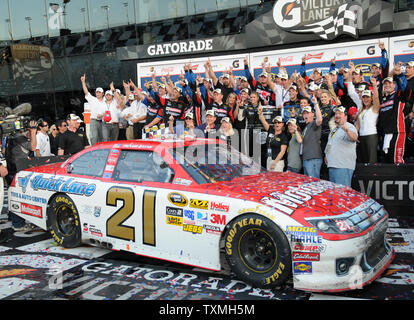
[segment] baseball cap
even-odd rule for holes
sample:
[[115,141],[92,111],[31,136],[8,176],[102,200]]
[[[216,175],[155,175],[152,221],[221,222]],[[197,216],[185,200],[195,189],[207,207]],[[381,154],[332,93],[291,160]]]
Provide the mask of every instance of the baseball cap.
[[213,93],[217,93],[222,94],[222,90],[218,88],[214,90]]
[[361,74],[361,70],[360,69],[356,69],[352,72],[355,73],[359,75]]
[[264,76],[264,77],[268,77],[268,73],[266,72],[262,72],[259,76],[259,77]]
[[282,117],[281,116],[277,116],[273,119],[273,123],[276,122],[284,122]]
[[95,92],[99,92],[103,93],[104,92],[103,88],[99,87],[97,88],[96,88]]
[[371,66],[371,67],[374,66],[378,67],[379,69],[381,67],[380,63],[373,63]]
[[185,116],[186,119],[187,117],[193,119],[194,119],[193,113],[187,113]]
[[336,75],[337,75],[337,71],[335,70],[331,70],[329,73],[329,74]]
[[367,96],[371,97],[372,95],[371,91],[369,90],[364,90],[361,95],[363,96]]
[[287,74],[279,73],[279,75],[278,76],[282,79],[288,80],[288,75]]
[[226,122],[230,122],[230,121],[229,117],[223,117],[221,120],[221,122],[226,121]]
[[406,66],[414,67],[414,61],[410,61],[406,63]]
[[67,120],[77,120],[80,118],[75,114],[69,114],[66,119]]
[[108,94],[112,96],[114,95],[112,91],[111,90],[107,90],[105,93],[106,96]]
[[298,91],[298,89],[296,85],[292,84],[289,88],[290,89],[294,89],[292,90]]
[[249,89],[248,88],[244,88],[239,92],[247,92],[245,93],[249,94]]
[[364,84],[362,84],[358,86],[357,90],[359,91],[363,91],[368,89],[368,86]]
[[221,77],[225,78],[229,78],[229,74],[225,74]]
[[303,108],[303,112],[308,112],[312,113],[313,111],[311,106],[307,106]]
[[182,89],[180,87],[176,86],[173,88],[176,90],[180,93],[182,93]]
[[334,108],[334,112],[340,111],[338,112],[346,113],[346,111],[345,107],[341,106],[338,106]]
[[314,91],[320,89],[320,88],[316,83],[312,82],[313,83],[309,86],[309,90]]
[[134,100],[135,97],[134,94],[130,94],[128,97],[129,100]]
[[322,72],[321,68],[314,68],[313,72],[319,72],[317,73],[322,74]]
[[386,78],[381,82],[383,83],[387,81],[391,82],[392,84],[394,81],[392,77],[388,77]]
[[247,82],[248,81],[246,77],[245,76],[241,76],[240,79],[240,81],[246,81]]
[[352,116],[353,115],[357,113],[358,112],[357,108],[353,106],[354,107],[350,107],[348,111],[348,114]]
[[287,124],[291,123],[296,124],[297,122],[295,118],[290,118],[287,122]]
[[165,89],[166,87],[166,85],[164,84],[160,84],[159,87]]
[[206,117],[208,115],[215,116],[215,114],[214,110],[207,110],[206,113]]

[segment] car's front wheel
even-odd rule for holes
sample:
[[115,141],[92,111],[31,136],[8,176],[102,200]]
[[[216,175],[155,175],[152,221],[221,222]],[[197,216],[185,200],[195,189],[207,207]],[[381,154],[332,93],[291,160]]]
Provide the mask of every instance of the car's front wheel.
[[256,214],[247,214],[235,218],[229,225],[225,234],[225,254],[227,262],[234,273],[243,281],[255,287],[262,288],[271,288],[283,284],[290,277],[292,268],[290,245],[284,233],[277,225],[267,218]]
[[73,248],[79,246],[81,243],[81,229],[78,211],[72,199],[66,195],[61,194],[54,197],[49,204],[47,214],[47,227],[55,241],[60,245],[67,248]]

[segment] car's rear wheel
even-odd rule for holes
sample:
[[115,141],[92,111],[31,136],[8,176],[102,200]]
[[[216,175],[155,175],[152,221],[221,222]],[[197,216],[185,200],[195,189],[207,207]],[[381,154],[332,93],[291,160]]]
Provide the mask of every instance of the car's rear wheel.
[[265,217],[254,214],[247,214],[235,218],[229,225],[225,234],[225,254],[227,262],[234,273],[242,280],[255,287],[264,288],[269,288],[283,284],[290,277],[292,265],[291,260],[291,253],[289,243],[286,237],[280,228],[270,220]]
[[56,242],[60,245],[67,248],[73,248],[78,246],[82,243],[80,221],[78,211],[72,199],[66,195],[62,194],[54,197],[49,204],[47,214],[47,226],[49,231]]

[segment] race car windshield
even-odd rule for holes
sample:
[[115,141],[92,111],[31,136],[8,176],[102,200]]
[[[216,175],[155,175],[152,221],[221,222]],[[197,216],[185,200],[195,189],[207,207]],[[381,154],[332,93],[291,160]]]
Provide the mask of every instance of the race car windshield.
[[220,181],[229,181],[237,177],[254,175],[261,173],[264,169],[250,158],[227,145],[212,144],[198,145],[194,144],[189,146],[175,148],[171,149],[176,160],[180,162],[189,174],[195,179],[197,183],[204,183]]

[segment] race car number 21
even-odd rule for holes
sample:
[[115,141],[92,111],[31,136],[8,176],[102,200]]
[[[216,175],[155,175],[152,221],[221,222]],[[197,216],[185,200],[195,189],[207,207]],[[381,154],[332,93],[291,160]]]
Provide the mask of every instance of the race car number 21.
[[[135,241],[135,227],[123,225],[126,220],[133,215],[135,208],[135,196],[134,192],[131,188],[121,187],[111,187],[108,191],[106,197],[106,205],[116,207],[118,199],[123,202],[122,206],[112,215],[108,219],[106,223],[107,236],[129,241]],[[149,245],[155,246],[155,207],[156,191],[145,190],[143,195],[142,218],[143,243]]]

